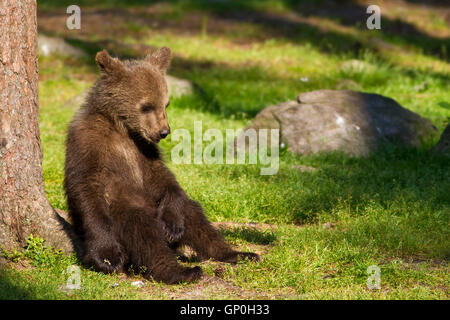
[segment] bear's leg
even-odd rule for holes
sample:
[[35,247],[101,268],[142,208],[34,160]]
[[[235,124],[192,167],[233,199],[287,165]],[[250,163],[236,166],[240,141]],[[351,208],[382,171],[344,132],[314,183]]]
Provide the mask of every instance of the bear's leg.
[[86,254],[84,257],[83,261],[85,265],[94,267],[95,270],[101,272],[106,273],[110,273],[123,271],[123,267],[125,262],[125,255],[122,248],[118,242],[114,238],[106,238],[96,239],[88,243],[90,244],[86,246]]
[[141,269],[146,277],[152,276],[156,281],[160,281],[169,284],[184,282],[194,281],[198,279],[203,275],[200,267],[189,268],[181,266],[177,261],[174,251],[170,249],[166,241],[161,222],[155,218],[156,214],[143,209],[128,209],[119,231],[119,236],[129,256],[129,261],[135,269]]
[[84,242],[86,246],[86,251],[83,259],[83,263],[88,266],[92,266],[97,271],[107,273],[119,272],[122,271],[126,258],[123,248],[119,243],[115,235],[112,231],[112,222],[109,217],[104,216],[100,217],[92,215],[87,217],[84,223]]
[[185,207],[185,232],[180,242],[193,248],[197,253],[200,260],[211,258],[219,261],[231,263],[236,263],[238,260],[247,258],[251,260],[258,261],[259,257],[257,254],[249,252],[240,252],[233,250],[229,244],[227,244],[219,232],[213,227],[204,214],[200,205],[196,202],[192,200],[188,200]]

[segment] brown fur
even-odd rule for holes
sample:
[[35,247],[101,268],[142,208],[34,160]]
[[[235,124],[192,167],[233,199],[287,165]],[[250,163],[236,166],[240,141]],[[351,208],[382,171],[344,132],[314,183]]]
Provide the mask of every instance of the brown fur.
[[107,273],[127,270],[130,266],[144,270],[144,276],[168,283],[197,280],[202,274],[200,267],[188,268],[178,264],[175,249],[181,245],[188,245],[196,251],[200,259],[212,258],[221,261],[234,263],[240,258],[246,257],[258,261],[258,254],[235,252],[211,225],[197,202],[189,199],[172,174],[163,163],[156,144],[170,131],[165,110],[169,101],[164,75],[169,65],[171,52],[165,46],[142,60],[122,62],[109,56],[106,51],[98,52],[96,59],[102,74],[91,90],[87,100],[70,125],[67,141],[64,185],[68,200],[68,205],[74,228],[84,241],[86,252],[82,261],[98,270]]

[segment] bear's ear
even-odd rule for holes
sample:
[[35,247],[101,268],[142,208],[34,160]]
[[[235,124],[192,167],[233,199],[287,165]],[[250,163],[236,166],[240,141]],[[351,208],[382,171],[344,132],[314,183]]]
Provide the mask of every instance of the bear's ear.
[[112,58],[108,53],[106,50],[105,50],[98,52],[96,55],[96,61],[102,72],[110,75],[121,72],[124,68],[122,63],[116,58]]
[[171,51],[168,47],[163,47],[145,57],[147,58],[145,59],[157,67],[161,72],[165,73],[169,67],[170,65],[171,55]]

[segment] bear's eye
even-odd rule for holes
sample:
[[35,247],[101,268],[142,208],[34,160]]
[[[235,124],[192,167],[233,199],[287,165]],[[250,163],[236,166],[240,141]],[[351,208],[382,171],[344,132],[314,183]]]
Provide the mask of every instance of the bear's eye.
[[150,104],[146,104],[141,107],[141,111],[144,113],[148,113],[152,111],[154,109],[153,106],[149,105]]

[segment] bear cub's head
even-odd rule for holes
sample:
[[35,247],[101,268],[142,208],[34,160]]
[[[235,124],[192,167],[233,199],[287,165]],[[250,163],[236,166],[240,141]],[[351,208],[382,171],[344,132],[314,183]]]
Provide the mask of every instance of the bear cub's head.
[[102,74],[95,86],[94,92],[97,108],[110,117],[115,122],[132,133],[137,134],[152,143],[157,143],[170,133],[166,111],[169,104],[168,90],[165,75],[170,63],[171,55],[170,48],[163,47],[141,60],[131,60],[121,61],[110,56],[106,50],[97,53],[96,61],[100,68]]

